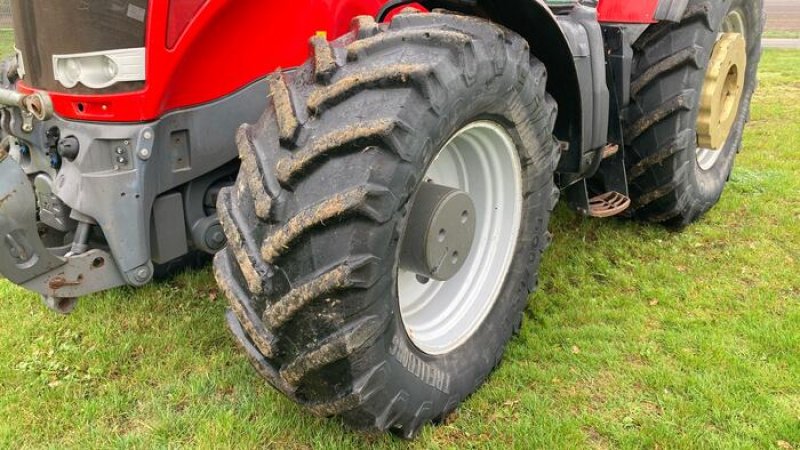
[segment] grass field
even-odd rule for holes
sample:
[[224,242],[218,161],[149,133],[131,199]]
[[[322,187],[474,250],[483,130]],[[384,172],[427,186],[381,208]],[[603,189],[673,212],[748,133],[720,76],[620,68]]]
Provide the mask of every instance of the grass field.
[[769,39],[800,39],[800,31],[783,31],[777,30],[779,31],[766,31],[763,36],[764,38]]
[[514,339],[500,368],[444,425],[427,427],[417,442],[406,443],[388,436],[350,432],[337,421],[312,418],[268,387],[237,351],[223,324],[224,305],[208,269],[138,290],[120,289],[85,299],[71,317],[57,317],[44,309],[37,297],[0,281],[0,447],[191,447],[366,448],[582,448],[771,448],[800,450],[800,123],[800,52],[767,51],[744,149],[721,204],[698,224],[677,235],[655,226],[615,220],[589,220],[560,208],[552,226],[556,239],[542,267],[541,289],[532,299],[521,335]]
[[14,42],[14,34],[13,30],[5,29],[0,29],[0,54],[5,55],[13,54]]

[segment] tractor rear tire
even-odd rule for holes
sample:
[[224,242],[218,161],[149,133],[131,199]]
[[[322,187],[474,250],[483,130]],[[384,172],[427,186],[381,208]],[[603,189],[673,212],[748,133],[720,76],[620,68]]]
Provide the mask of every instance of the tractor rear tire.
[[[630,191],[635,217],[677,228],[685,226],[697,220],[718,202],[731,173],[736,155],[741,150],[743,131],[749,116],[751,98],[756,87],[764,19],[762,0],[691,0],[681,23],[659,23],[649,28],[634,44],[635,57],[633,69],[632,100],[629,110],[626,133],[628,174],[631,181]],[[738,108],[727,138],[715,153],[702,152],[698,139],[698,120],[704,82],[714,49],[732,14],[741,19],[746,47],[747,66]]]
[[[507,342],[520,325],[529,294],[535,289],[540,258],[549,241],[547,225],[559,194],[553,182],[559,147],[552,133],[557,113],[555,102],[545,93],[546,73],[543,64],[531,58],[528,43],[516,34],[481,19],[440,13],[420,14],[405,13],[386,25],[364,17],[356,19],[351,33],[333,42],[313,37],[311,61],[294,72],[274,75],[270,82],[270,105],[257,124],[242,126],[237,138],[243,166],[235,186],[221,192],[218,209],[229,243],[215,258],[215,275],[231,306],[226,318],[235,337],[261,375],[278,390],[317,416],[339,416],[354,428],[395,432],[410,439],[428,422],[445,417],[482,384],[500,360]],[[513,141],[521,189],[518,236],[495,236],[493,241],[511,242],[510,267],[499,278],[496,297],[484,320],[464,342],[446,352],[422,352],[406,331],[398,293],[400,250],[414,197],[426,180],[424,174],[453,135],[473,123],[495,123]]]

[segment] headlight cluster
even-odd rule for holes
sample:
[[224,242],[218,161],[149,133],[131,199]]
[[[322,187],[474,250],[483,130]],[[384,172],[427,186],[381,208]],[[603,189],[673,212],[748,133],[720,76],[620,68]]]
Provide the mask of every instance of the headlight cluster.
[[90,88],[97,89],[105,88],[122,81],[145,81],[145,48],[136,48],[68,55],[53,55],[54,78],[67,88],[72,88],[80,84]]

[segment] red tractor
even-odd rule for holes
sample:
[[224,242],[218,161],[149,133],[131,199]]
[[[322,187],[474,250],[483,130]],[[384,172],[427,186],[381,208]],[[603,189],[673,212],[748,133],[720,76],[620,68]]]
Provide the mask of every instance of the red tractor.
[[764,18],[762,0],[391,0],[302,0],[295,2],[252,0],[13,0],[17,53],[4,74],[0,168],[0,272],[8,280],[40,294],[51,309],[68,314],[78,297],[124,285],[143,286],[159,275],[214,255],[215,276],[231,305],[226,319],[238,343],[270,385],[318,416],[340,416],[354,427],[393,431],[410,438],[425,424],[447,415],[488,377],[520,323],[530,293],[536,288],[539,263],[550,240],[547,223],[560,195],[579,213],[596,217],[622,216],[682,227],[696,220],[718,201],[739,150],[756,80]]

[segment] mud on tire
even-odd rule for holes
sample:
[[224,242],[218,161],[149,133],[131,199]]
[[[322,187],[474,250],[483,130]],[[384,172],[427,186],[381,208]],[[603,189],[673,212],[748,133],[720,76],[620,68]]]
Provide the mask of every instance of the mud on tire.
[[[634,45],[635,54],[632,85],[632,102],[629,108],[626,133],[628,174],[631,181],[630,189],[635,215],[639,218],[678,227],[694,222],[718,202],[733,167],[735,156],[741,148],[743,131],[749,116],[750,102],[757,83],[756,76],[761,53],[761,39],[764,18],[762,0],[691,0],[681,23],[659,23],[649,28]],[[713,47],[726,16],[733,10],[741,11],[745,24],[747,47],[747,67],[744,90],[733,127],[716,163],[708,169],[701,168],[697,158],[697,124],[701,90]]]
[[[410,439],[426,423],[449,413],[484,381],[500,359],[507,341],[520,325],[528,295],[535,287],[540,258],[548,242],[547,225],[558,195],[552,179],[559,150],[552,135],[557,106],[545,92],[545,66],[531,58],[528,45],[520,36],[482,20],[446,14],[401,14],[389,25],[378,25],[370,18],[355,19],[352,32],[331,44],[320,37],[312,39],[313,58],[296,72],[274,75],[270,82],[271,104],[258,123],[241,127],[237,139],[243,165],[236,185],[220,194],[219,213],[230,245],[215,258],[215,276],[230,302],[228,325],[255,367],[271,385],[311,412],[321,416],[340,416],[353,427],[395,431]],[[426,168],[451,135],[468,123],[487,118],[503,124],[518,146],[524,191],[522,228],[500,296],[485,321],[468,341],[450,353],[434,356],[419,351],[407,336],[400,317],[397,293],[398,254],[408,210]]]

